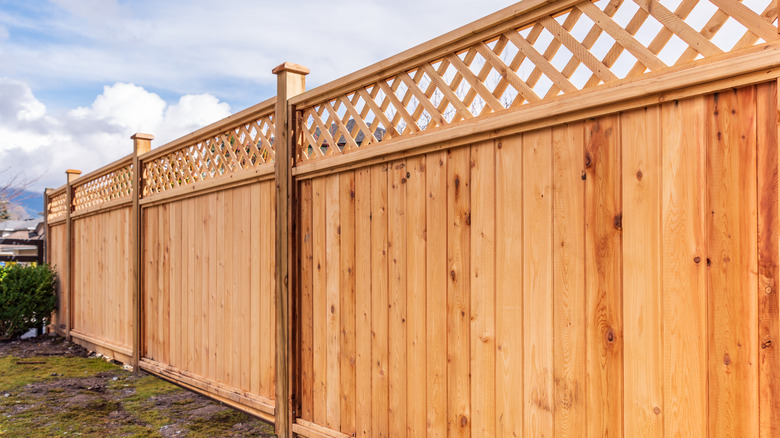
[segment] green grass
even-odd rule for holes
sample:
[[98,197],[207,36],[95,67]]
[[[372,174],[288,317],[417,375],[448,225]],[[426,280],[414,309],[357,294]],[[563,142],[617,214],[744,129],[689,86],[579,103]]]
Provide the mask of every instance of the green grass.
[[[206,406],[206,402],[192,393],[148,374],[130,374],[120,367],[97,358],[67,357],[35,357],[22,359],[8,356],[0,358],[0,437],[59,437],[64,436],[161,437],[161,429],[165,426],[191,432],[189,436],[206,437],[236,436],[235,425],[242,423],[255,433],[272,434],[272,427],[253,419],[246,414],[223,407],[218,407],[201,416],[190,414],[195,410]],[[41,364],[17,364],[17,362],[45,362]]]

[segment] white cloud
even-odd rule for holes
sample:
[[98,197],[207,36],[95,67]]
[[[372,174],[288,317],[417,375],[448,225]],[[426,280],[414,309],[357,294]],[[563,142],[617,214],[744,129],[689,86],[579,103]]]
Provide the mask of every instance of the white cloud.
[[131,135],[136,132],[154,133],[156,139],[153,145],[158,146],[210,123],[228,116],[231,110],[229,105],[208,94],[182,96],[176,104],[169,105],[159,96],[133,84],[119,83],[104,88],[89,107],[82,107],[56,114],[48,113],[45,106],[34,96],[26,83],[0,78],[0,168],[10,167],[24,171],[29,180],[40,177],[34,189],[39,190],[45,187],[58,187],[64,182],[64,169],[75,168],[88,172],[130,153],[132,149]]

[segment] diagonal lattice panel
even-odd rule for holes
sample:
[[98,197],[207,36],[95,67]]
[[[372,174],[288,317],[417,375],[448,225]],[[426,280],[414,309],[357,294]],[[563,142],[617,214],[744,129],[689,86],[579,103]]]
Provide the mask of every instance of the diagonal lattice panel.
[[195,139],[163,155],[144,162],[142,171],[143,193],[147,195],[163,192],[197,182],[211,180],[220,176],[256,167],[262,164],[273,162],[275,155],[273,144],[275,136],[274,113],[266,113],[260,117],[229,127],[214,135],[206,135]]
[[748,3],[732,0],[600,0],[581,2],[518,28],[495,29],[494,36],[432,59],[421,59],[417,64],[379,79],[375,78],[340,95],[331,96],[299,108],[297,162],[301,163],[356,151],[384,142],[515,108],[629,78],[779,39],[776,22],[777,8],[774,0],[752,0]]
[[73,188],[73,211],[77,212],[101,205],[105,203],[121,199],[128,198],[132,195],[133,171],[133,165],[129,164],[120,168],[99,176]]
[[49,199],[48,205],[47,220],[52,221],[64,217],[67,211],[67,197],[64,189],[62,192],[54,195]]

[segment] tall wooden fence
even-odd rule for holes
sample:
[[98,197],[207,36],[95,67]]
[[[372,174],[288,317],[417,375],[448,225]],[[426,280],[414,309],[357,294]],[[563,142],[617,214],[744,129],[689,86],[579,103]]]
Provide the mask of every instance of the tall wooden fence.
[[134,154],[47,193],[48,258],[61,272],[57,330],[83,344],[273,422],[279,436],[334,437],[363,436],[777,436],[780,432],[780,319],[780,205],[778,201],[778,87],[780,52],[776,2],[723,0],[637,1],[528,0],[329,84],[304,92],[305,67],[285,63],[273,71],[279,78],[278,96],[152,151],[150,135],[136,134]]

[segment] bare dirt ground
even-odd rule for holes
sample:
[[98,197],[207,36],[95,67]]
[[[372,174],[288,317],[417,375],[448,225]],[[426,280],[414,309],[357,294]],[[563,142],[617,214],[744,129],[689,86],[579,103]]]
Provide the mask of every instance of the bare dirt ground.
[[265,422],[142,372],[134,374],[125,370],[121,366],[90,355],[88,351],[59,337],[46,336],[38,338],[0,343],[0,437],[191,437],[274,437],[273,428]]

